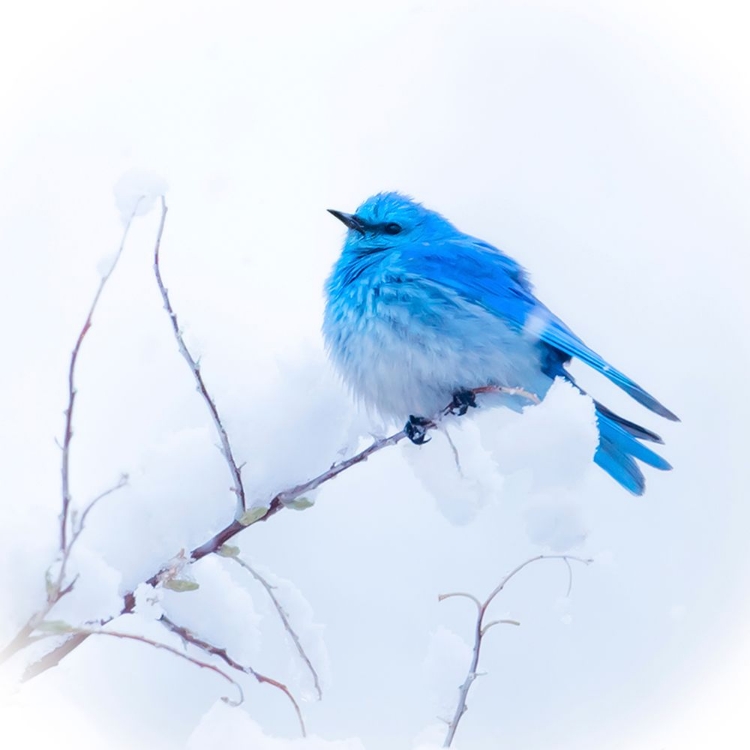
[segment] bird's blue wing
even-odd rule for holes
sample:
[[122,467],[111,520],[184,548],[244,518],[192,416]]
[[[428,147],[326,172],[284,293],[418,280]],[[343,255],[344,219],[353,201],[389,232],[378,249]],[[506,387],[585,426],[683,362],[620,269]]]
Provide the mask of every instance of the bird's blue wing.
[[610,365],[579,338],[558,318],[536,299],[525,271],[518,263],[490,245],[470,237],[463,237],[437,243],[413,244],[401,250],[401,258],[406,275],[429,279],[432,283],[450,290],[467,300],[485,308],[513,329],[526,332],[567,355],[578,358],[605,376],[644,406],[667,419],[679,421],[675,415],[635,382]]

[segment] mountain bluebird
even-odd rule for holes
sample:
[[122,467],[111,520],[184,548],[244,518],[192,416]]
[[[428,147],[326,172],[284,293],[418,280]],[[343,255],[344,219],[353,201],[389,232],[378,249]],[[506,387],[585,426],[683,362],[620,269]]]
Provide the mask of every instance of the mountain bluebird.
[[[414,443],[424,442],[429,418],[451,403],[459,414],[476,405],[473,391],[489,386],[520,389],[541,401],[556,378],[563,378],[582,391],[564,367],[575,356],[611,380],[642,405],[666,419],[678,421],[677,417],[635,382],[603,360],[535,297],[527,273],[516,261],[488,243],[461,232],[439,214],[396,192],[372,195],[352,214],[330,210],[348,229],[341,255],[326,284],[327,297],[323,333],[331,358],[355,394],[383,415],[407,420],[405,430]],[[594,400],[599,442],[593,460],[633,495],[643,494],[646,482],[636,459],[662,471],[672,466],[640,441],[663,442],[658,435],[619,416]],[[518,410],[532,402],[521,394],[505,394],[498,397],[505,405]]]

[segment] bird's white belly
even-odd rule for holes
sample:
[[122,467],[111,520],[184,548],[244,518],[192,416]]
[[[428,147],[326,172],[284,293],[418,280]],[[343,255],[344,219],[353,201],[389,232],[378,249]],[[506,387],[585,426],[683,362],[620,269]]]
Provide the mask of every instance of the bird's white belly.
[[520,387],[542,395],[552,381],[539,370],[539,353],[535,340],[511,329],[501,320],[475,305],[463,302],[459,309],[442,318],[433,317],[426,322],[408,314],[406,309],[392,306],[349,311],[338,330],[342,333],[336,346],[331,346],[331,353],[355,395],[384,415],[404,419],[409,415],[431,416],[448,404],[456,391],[492,384]]

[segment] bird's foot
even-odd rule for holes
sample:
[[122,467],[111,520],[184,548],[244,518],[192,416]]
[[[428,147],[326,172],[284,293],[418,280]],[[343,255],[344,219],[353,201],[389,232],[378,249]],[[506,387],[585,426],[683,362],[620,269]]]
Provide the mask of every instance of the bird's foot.
[[458,390],[453,395],[453,399],[448,409],[449,413],[460,416],[466,414],[469,408],[476,408],[477,406],[475,393],[471,390]]
[[421,445],[431,440],[427,436],[427,429],[435,425],[430,419],[410,415],[404,427],[404,431],[411,442],[417,445]]

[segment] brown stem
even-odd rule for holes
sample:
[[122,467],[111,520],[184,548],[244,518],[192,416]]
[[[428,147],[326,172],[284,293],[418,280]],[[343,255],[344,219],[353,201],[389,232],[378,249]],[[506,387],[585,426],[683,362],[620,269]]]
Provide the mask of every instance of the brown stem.
[[464,597],[473,601],[477,608],[477,615],[474,628],[474,641],[472,656],[466,678],[459,688],[459,697],[453,717],[448,724],[448,728],[443,747],[447,748],[451,746],[460,721],[467,709],[467,697],[473,683],[479,675],[477,671],[483,639],[489,629],[497,624],[505,624],[520,625],[516,620],[494,620],[485,625],[484,620],[488,608],[497,595],[502,591],[508,582],[527,566],[544,559],[554,559],[564,561],[568,568],[570,578],[568,589],[569,593],[572,576],[570,561],[575,561],[588,565],[593,560],[567,555],[539,555],[525,561],[506,575],[498,585],[482,603],[473,595],[463,592],[456,592],[439,596],[439,601],[453,597]]
[[173,331],[180,353],[187,362],[196,382],[198,390],[207,406],[220,440],[222,448],[222,453],[227,463],[233,483],[232,490],[235,494],[237,499],[237,518],[247,509],[245,492],[241,476],[241,468],[235,460],[227,432],[224,426],[215,403],[208,391],[200,371],[200,366],[187,348],[166,288],[161,275],[160,264],[160,245],[168,208],[162,195],[162,210],[161,219],[155,246],[153,267],[158,287],[171,323]]
[[84,340],[92,325],[92,319],[105,286],[114,271],[123,251],[126,239],[139,204],[142,198],[138,198],[132,212],[125,225],[120,244],[114,259],[109,268],[102,276],[85,320],[73,348],[69,365],[67,382],[68,388],[68,403],[65,413],[65,422],[62,449],[62,509],[60,517],[60,532],[59,547],[62,555],[67,548],[67,528],[69,511],[71,502],[69,470],[70,456],[70,447],[73,435],[73,413],[77,391],[75,387],[75,374],[78,357]]
[[164,614],[159,620],[170,630],[178,635],[184,640],[194,645],[207,653],[218,657],[235,670],[251,675],[261,684],[267,684],[283,692],[292,704],[295,710],[300,726],[302,736],[306,737],[306,728],[299,705],[286,685],[274,679],[260,673],[248,666],[240,664],[229,655],[225,648],[218,647],[200,638],[188,629],[175,623]]
[[214,665],[195,658],[171,646],[140,635],[110,630],[91,630],[74,628],[73,632],[79,635],[100,635],[112,637],[124,640],[130,640],[146,644],[158,649],[166,651],[199,667],[216,673],[234,686],[239,694],[239,701],[234,701],[225,696],[223,700],[231,705],[237,706],[243,702],[244,696],[242,689],[238,682],[225,672]]

